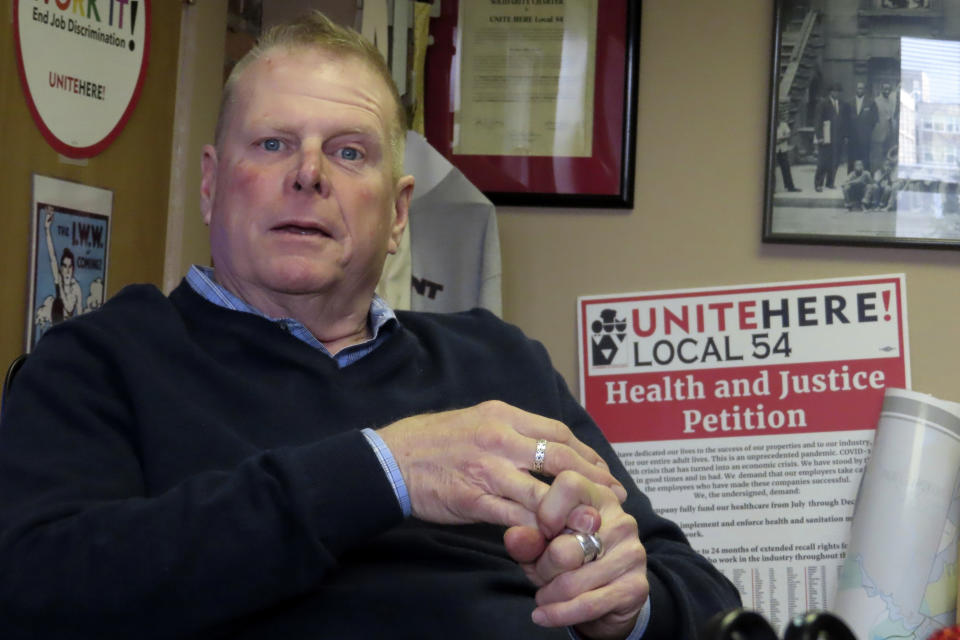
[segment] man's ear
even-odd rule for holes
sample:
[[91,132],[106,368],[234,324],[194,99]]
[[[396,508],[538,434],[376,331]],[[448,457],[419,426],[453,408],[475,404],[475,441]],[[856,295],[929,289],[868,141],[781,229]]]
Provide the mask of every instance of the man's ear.
[[394,217],[391,232],[391,236],[387,251],[391,254],[395,254],[398,250],[403,232],[409,221],[409,213],[410,205],[414,188],[414,178],[411,174],[401,177],[397,182],[394,209]]
[[204,145],[201,166],[202,173],[201,186],[201,210],[205,224],[210,225],[215,197],[218,162],[218,155],[215,147],[211,145]]

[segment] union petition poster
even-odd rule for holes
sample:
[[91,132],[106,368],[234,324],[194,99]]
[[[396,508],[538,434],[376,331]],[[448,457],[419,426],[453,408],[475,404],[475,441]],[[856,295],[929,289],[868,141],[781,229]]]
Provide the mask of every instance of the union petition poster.
[[846,550],[857,488],[870,453],[886,387],[909,387],[905,277],[898,275],[877,276],[583,297],[578,304],[581,400],[607,436],[633,477],[659,512],[679,523],[695,548],[709,558],[739,587],[745,606],[762,612],[779,629],[794,615],[813,609],[831,609]]

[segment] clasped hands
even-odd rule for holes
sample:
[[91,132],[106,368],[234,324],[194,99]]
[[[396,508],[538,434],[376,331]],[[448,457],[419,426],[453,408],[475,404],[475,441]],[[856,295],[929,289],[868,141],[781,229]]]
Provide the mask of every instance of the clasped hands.
[[[589,638],[624,638],[632,629],[649,592],[646,571],[646,553],[639,540],[636,521],[620,507],[627,493],[598,454],[577,439],[566,425],[494,400],[465,409],[420,415],[398,421],[378,431],[394,455],[410,494],[412,514],[419,519],[444,525],[483,522],[508,526],[504,539],[506,550],[538,588],[533,621],[545,627],[574,626],[580,635]],[[577,539],[564,531],[598,534],[606,548],[602,556],[587,564]],[[551,485],[531,474],[538,439],[548,441],[542,475],[555,477]]]

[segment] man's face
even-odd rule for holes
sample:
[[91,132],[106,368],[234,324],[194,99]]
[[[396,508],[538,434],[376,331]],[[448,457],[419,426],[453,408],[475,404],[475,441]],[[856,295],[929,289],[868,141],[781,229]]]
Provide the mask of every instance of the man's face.
[[396,251],[405,224],[414,180],[410,176],[394,179],[389,131],[393,123],[393,97],[381,78],[363,62],[353,57],[338,57],[321,51],[273,49],[251,64],[236,81],[233,104],[229,107],[218,148],[204,148],[201,207],[209,230],[217,281],[261,310],[292,295],[323,293],[347,298],[372,295],[387,254]]
[[860,97],[864,96],[865,92],[865,87],[864,83],[857,83],[856,88],[856,94],[859,98]]
[[862,161],[858,160],[856,160],[854,164],[854,169],[855,173],[859,174],[863,172],[864,169]]
[[891,85],[889,84],[884,83],[882,86],[882,93],[884,97],[888,97],[892,89]]
[[839,98],[840,92],[837,88],[832,88],[829,93],[832,99],[836,100]]

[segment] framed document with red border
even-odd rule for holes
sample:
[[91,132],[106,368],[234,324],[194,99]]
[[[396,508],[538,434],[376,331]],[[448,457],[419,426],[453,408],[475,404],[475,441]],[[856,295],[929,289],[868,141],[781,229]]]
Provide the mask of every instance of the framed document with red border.
[[635,127],[639,57],[640,0],[443,0],[440,16],[431,20],[432,45],[428,48],[425,76],[425,132],[428,140],[496,204],[542,206],[633,208],[636,134]]

